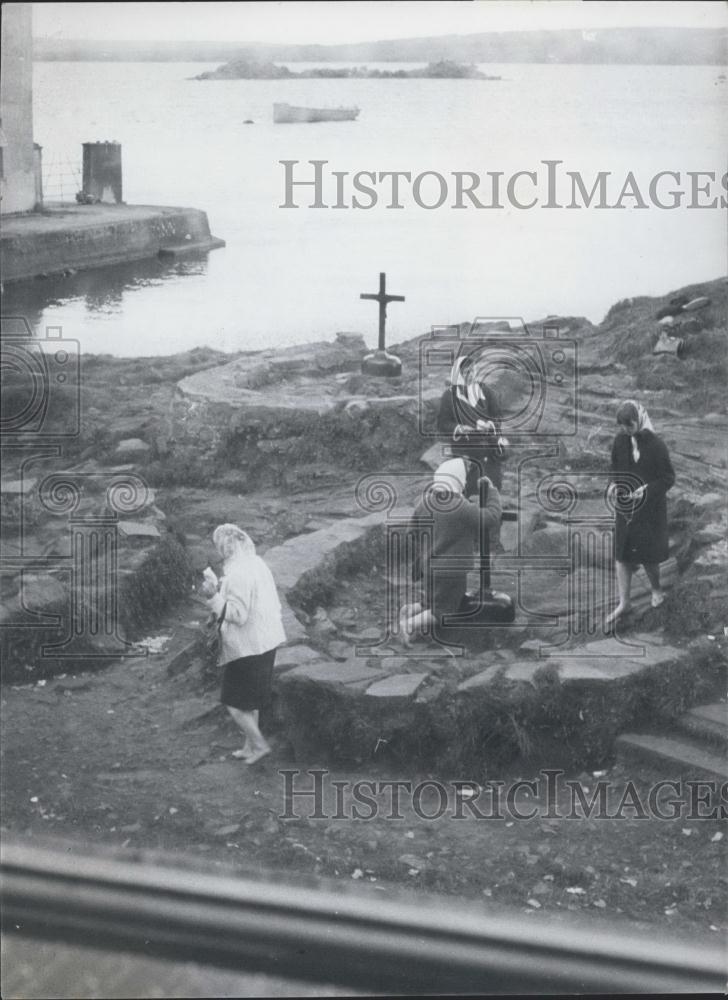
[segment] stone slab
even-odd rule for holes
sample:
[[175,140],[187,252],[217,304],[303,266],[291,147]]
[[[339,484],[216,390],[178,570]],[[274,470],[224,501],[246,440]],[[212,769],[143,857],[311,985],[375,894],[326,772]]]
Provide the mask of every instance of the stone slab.
[[[607,680],[617,680],[637,674],[643,669],[643,664],[636,660],[627,658],[621,654],[616,656],[590,657],[586,659],[574,658],[574,662],[597,671],[604,675]],[[564,654],[564,662],[570,662],[571,658]]]
[[562,682],[588,681],[608,681],[612,679],[608,674],[587,661],[576,659],[569,659],[557,664],[559,677]]
[[670,777],[674,775],[676,767],[682,771],[692,774],[705,774],[722,779],[728,779],[728,758],[708,751],[682,740],[659,736],[630,733],[626,733],[619,736],[616,741],[617,756],[623,761],[645,759],[651,763],[662,762],[668,767]]
[[714,522],[705,526],[696,532],[694,536],[695,540],[702,544],[712,544],[721,541],[726,535],[725,526],[718,522]]
[[158,255],[161,259],[168,258],[176,258],[208,252],[213,249],[225,247],[225,241],[215,237],[209,237],[204,239],[188,243],[171,245],[160,248]]
[[678,719],[678,725],[683,731],[713,743],[728,744],[728,704],[719,702],[714,704],[694,707]]
[[642,633],[633,633],[628,639],[620,640],[616,635],[581,646],[577,646],[557,655],[573,658],[601,658],[630,660],[639,668],[657,666],[679,660],[685,656],[685,650],[665,642],[659,637]]
[[718,702],[718,703],[696,706],[690,710],[687,714],[691,716],[709,721],[728,729],[728,703],[724,702]]
[[134,521],[119,521],[118,525],[118,529],[121,535],[133,538],[145,537],[150,538],[160,538],[161,534],[156,525],[150,523]]
[[425,673],[413,673],[411,674],[394,674],[375,682],[367,689],[366,694],[373,697],[406,699],[414,696],[418,688],[429,675]]
[[294,668],[284,674],[281,678],[281,683],[287,683],[293,680],[304,680],[323,684],[338,685],[347,685],[365,681],[374,682],[382,677],[383,671],[373,669],[358,659],[353,658],[347,662],[319,663],[305,664]]
[[3,496],[25,496],[33,492],[37,483],[37,478],[25,478],[20,480],[5,480],[0,483],[0,493]]
[[115,456],[138,454],[146,454],[151,450],[150,446],[146,442],[139,438],[129,438],[118,442],[114,452]]
[[508,666],[504,675],[507,680],[532,683],[535,673],[544,666],[544,662],[534,661],[520,662],[514,663]]
[[285,632],[288,644],[292,645],[308,638],[307,632],[303,624],[299,620],[285,598],[281,597],[281,614],[283,627]]
[[528,653],[532,653],[538,655],[540,651],[544,646],[543,640],[534,638],[535,639],[530,639],[518,646],[519,652]]
[[330,662],[326,654],[320,652],[304,644],[298,644],[281,648],[277,651],[275,665],[275,672],[282,672],[311,663]]
[[461,682],[458,686],[457,691],[462,692],[470,691],[490,685],[496,676],[504,670],[504,663],[497,663],[490,666],[485,669]]
[[369,530],[383,521],[382,515],[375,514],[360,518],[348,518],[335,522],[328,527],[292,538],[266,552],[265,560],[273,573],[279,587],[285,592],[292,590],[304,574],[315,570],[326,557],[332,554],[343,544],[351,543],[360,539]]
[[712,492],[695,497],[694,502],[695,504],[701,507],[718,506],[723,506],[725,502],[725,498],[723,494],[716,492]]

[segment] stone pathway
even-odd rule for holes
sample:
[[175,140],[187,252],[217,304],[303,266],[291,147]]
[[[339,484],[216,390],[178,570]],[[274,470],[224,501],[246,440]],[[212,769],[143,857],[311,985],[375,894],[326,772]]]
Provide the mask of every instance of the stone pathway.
[[651,766],[658,762],[667,766],[671,774],[676,775],[685,773],[692,777],[704,776],[709,779],[728,780],[728,703],[722,701],[694,707],[677,719],[675,725],[677,732],[666,735],[628,732],[620,735],[616,742],[619,760],[632,764],[644,762]]
[[[496,629],[501,646],[480,653],[419,642],[407,651],[383,627],[350,632],[335,627],[321,607],[305,626],[296,617],[292,607],[315,603],[321,587],[335,587],[338,569],[360,562],[382,536],[385,515],[373,514],[367,517],[341,520],[267,551],[266,556],[286,603],[286,615],[293,615],[298,626],[277,658],[276,670],[280,710],[299,759],[364,760],[394,748],[424,763],[441,764],[452,756],[452,739],[435,740],[417,757],[420,734],[436,732],[440,715],[477,743],[484,731],[501,727],[514,713],[522,715],[521,728],[537,730],[542,723],[540,696],[547,696],[553,729],[570,725],[576,753],[580,742],[598,742],[601,755],[610,755],[617,734],[649,710],[669,716],[672,704],[671,685],[680,690],[680,698],[718,685],[723,658],[716,644],[703,637],[684,645],[670,644],[659,634],[646,630],[605,635],[592,627],[589,634],[570,636],[565,626],[574,616],[563,587],[548,594],[549,610],[562,619],[557,637],[532,627],[515,628],[503,644],[504,629]],[[637,578],[635,583],[633,620],[660,613],[649,608],[649,587]],[[663,574],[668,587],[676,572],[674,559]],[[607,607],[603,603],[594,609],[600,622]]]

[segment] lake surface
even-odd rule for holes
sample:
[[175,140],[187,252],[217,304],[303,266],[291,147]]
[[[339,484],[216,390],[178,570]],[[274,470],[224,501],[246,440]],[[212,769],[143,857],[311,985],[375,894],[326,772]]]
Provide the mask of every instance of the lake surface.
[[[4,313],[26,312],[35,326],[59,325],[87,351],[129,356],[171,353],[203,344],[229,351],[331,338],[338,330],[362,331],[370,344],[376,341],[376,304],[359,300],[359,293],[376,291],[379,271],[387,271],[388,289],[407,298],[389,307],[388,331],[392,342],[424,332],[432,326],[487,316],[585,315],[597,322],[615,300],[634,295],[659,294],[690,282],[711,279],[726,272],[725,212],[715,209],[534,210],[455,210],[449,201],[436,211],[419,208],[409,197],[403,210],[387,209],[384,188],[377,206],[367,211],[279,207],[284,199],[284,160],[323,160],[335,171],[471,172],[537,170],[544,177],[543,159],[563,160],[562,169],[582,172],[589,187],[600,169],[614,172],[617,195],[629,169],[644,188],[657,171],[726,170],[728,85],[716,83],[719,67],[483,66],[502,81],[404,80],[195,81],[188,78],[210,67],[204,64],[46,63],[35,64],[35,137],[44,148],[47,198],[74,199],[83,141],[116,139],[123,145],[124,197],[130,203],[194,206],[208,212],[212,232],[228,243],[206,259],[174,265],[146,262],[7,289]],[[310,105],[359,105],[358,121],[286,126],[272,124],[273,101]],[[520,197],[526,201],[532,190],[525,182]],[[306,188],[296,198],[307,206]]]

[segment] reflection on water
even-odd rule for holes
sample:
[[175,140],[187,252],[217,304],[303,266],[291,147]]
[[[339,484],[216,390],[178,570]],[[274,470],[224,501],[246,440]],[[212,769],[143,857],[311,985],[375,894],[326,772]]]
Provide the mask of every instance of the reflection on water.
[[[81,310],[89,316],[101,318],[123,314],[127,298],[146,289],[168,287],[170,294],[174,295],[174,284],[190,276],[204,276],[207,269],[207,257],[201,257],[177,262],[155,258],[113,265],[65,275],[55,275],[30,281],[10,284],[3,290],[3,317],[22,317],[42,336],[42,326],[51,316],[57,326],[59,312]],[[124,350],[117,350],[110,343],[108,348],[94,349],[92,353],[124,354]],[[149,354],[155,354],[151,343]]]

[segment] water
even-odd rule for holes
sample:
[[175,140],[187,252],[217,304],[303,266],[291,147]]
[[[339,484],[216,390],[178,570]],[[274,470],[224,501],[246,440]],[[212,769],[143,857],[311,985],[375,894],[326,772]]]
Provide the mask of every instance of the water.
[[[128,203],[186,205],[207,210],[212,232],[228,243],[202,260],[180,264],[139,263],[8,289],[4,312],[26,312],[35,326],[61,325],[66,336],[79,338],[83,350],[129,356],[170,353],[204,344],[228,351],[332,338],[337,330],[362,331],[371,344],[376,340],[376,305],[359,299],[359,293],[376,291],[379,271],[387,271],[388,289],[407,298],[389,307],[388,331],[391,342],[476,315],[537,317],[552,313],[584,315],[598,322],[613,302],[626,296],[662,293],[690,282],[711,279],[726,271],[725,213],[718,210],[456,210],[452,208],[388,210],[382,201],[370,211],[279,209],[284,193],[282,160],[328,159],[330,170],[475,171],[537,170],[541,160],[554,158],[592,178],[598,170],[611,170],[621,180],[629,169],[645,184],[658,170],[724,170],[727,130],[724,113],[728,86],[715,83],[719,68],[513,65],[483,68],[503,75],[503,81],[407,80],[192,81],[188,78],[210,67],[200,64],[48,63],[35,64],[35,132],[47,161],[79,164],[82,141],[116,139],[123,144],[124,194]],[[273,101],[315,105],[357,104],[362,110],[358,122],[284,126],[272,124]]]

